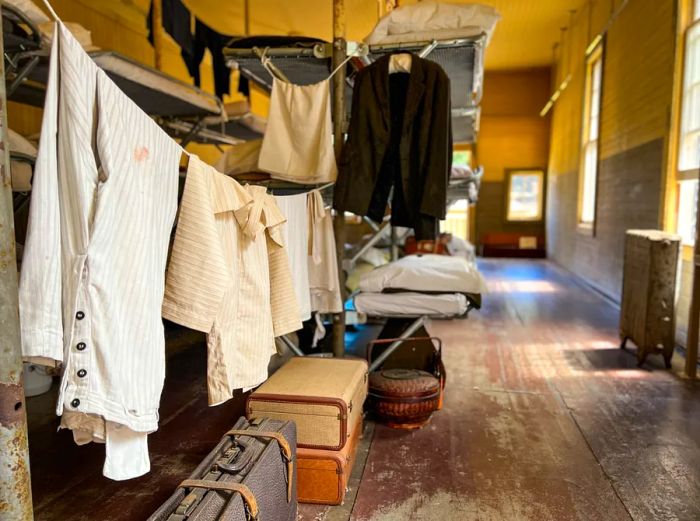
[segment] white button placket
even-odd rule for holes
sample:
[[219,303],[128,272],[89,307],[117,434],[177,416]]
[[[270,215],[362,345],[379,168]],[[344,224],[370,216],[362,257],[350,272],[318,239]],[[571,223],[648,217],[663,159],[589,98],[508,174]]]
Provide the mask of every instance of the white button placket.
[[88,265],[84,263],[77,295],[72,340],[72,344],[69,353],[69,362],[66,368],[67,387],[65,393],[65,410],[83,412],[88,399],[88,385],[90,374],[90,368],[91,352],[93,348],[90,343],[91,335],[91,322],[88,291]]

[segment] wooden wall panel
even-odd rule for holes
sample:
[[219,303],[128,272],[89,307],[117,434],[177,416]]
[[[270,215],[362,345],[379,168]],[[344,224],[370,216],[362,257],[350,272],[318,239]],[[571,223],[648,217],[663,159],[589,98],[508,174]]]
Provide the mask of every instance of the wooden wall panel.
[[604,62],[600,138],[600,153],[596,235],[592,236],[578,230],[577,223],[582,116],[585,73],[585,50],[594,36],[605,24],[611,5],[609,1],[598,0],[590,14],[586,11],[579,13],[562,49],[556,69],[559,81],[570,74],[572,80],[553,108],[549,174],[548,213],[547,220],[548,252],[551,257],[616,300],[620,299],[624,234],[627,228],[658,228],[672,94],[675,32],[674,0],[638,0],[628,3],[607,33]]

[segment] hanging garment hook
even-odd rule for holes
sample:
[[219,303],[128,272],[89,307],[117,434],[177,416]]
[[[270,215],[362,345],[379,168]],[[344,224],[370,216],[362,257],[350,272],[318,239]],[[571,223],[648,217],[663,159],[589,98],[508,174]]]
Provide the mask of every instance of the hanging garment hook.
[[253,51],[260,59],[261,63],[266,70],[275,78],[281,81],[289,83],[288,79],[283,72],[276,67],[269,56],[267,55],[269,48],[268,46],[261,50],[259,47],[253,47]]
[[354,57],[356,57],[354,53],[346,57],[331,73],[328,78],[329,80],[343,67]]

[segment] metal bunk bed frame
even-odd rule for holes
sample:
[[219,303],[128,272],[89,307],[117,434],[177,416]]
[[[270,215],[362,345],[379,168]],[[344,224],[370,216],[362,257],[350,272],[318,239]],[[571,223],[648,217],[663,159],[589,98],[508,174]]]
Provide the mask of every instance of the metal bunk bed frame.
[[[223,104],[217,98],[173,77],[117,53],[106,51],[90,52],[93,58],[132,99],[147,97],[152,90],[150,85],[137,82],[133,78],[110,69],[109,65],[137,67],[144,73],[156,79],[160,78],[176,86],[187,90],[192,98],[199,97],[202,103],[198,105],[170,94],[171,106],[177,107],[176,113],[168,114],[159,110],[153,111],[153,107],[162,107],[162,103],[147,103],[142,99],[140,105],[143,110],[151,115],[172,136],[180,139],[182,147],[192,142],[222,145],[231,145],[239,143],[254,134],[254,130],[247,130],[244,123],[237,129],[231,123],[244,120],[244,116],[227,119]],[[14,6],[2,3],[2,17],[17,31],[4,34],[6,75],[6,94],[8,99],[35,106],[42,106],[45,93],[45,79],[48,72],[48,51],[43,43],[41,30],[26,14]],[[244,138],[229,134],[224,129],[244,132]],[[205,101],[211,108],[204,108]],[[222,131],[216,129],[220,124]]]
[[[450,57],[444,55],[451,51],[472,53],[472,66],[471,84],[465,92],[455,98],[459,101],[452,109],[453,128],[458,127],[455,131],[455,140],[473,142],[478,129],[479,107],[483,90],[483,56],[487,35],[483,33],[476,37],[440,41],[436,40],[404,44],[371,45],[344,41],[344,25],[339,32],[338,19],[344,18],[343,0],[334,2],[334,43],[318,42],[312,45],[272,47],[228,48],[224,50],[228,65],[266,90],[271,91],[273,78],[300,84],[307,84],[322,80],[348,57],[356,57],[356,69],[370,64],[374,57],[399,51],[411,51],[424,59],[436,51],[441,52],[435,60],[457,79],[464,79],[459,67],[450,68]],[[360,248],[349,258],[345,260],[344,243],[344,215],[335,217],[336,240],[341,278],[345,270],[349,271],[367,250],[389,234],[391,242],[392,260],[397,256],[396,233],[388,220],[380,224],[369,223],[374,232]],[[342,144],[347,122],[345,99],[352,84],[352,77],[344,78],[344,66],[341,74],[333,77],[333,102],[334,132],[337,155]],[[334,355],[342,356],[344,349],[344,331],[345,319],[343,313],[341,326],[338,317],[334,317]],[[312,79],[302,71],[296,71],[296,65],[309,60],[317,60],[324,65],[312,67],[316,71]],[[407,338],[426,321],[428,317],[418,317],[403,334],[402,338]],[[296,355],[304,354],[290,339],[284,336],[283,341]],[[390,346],[389,352],[393,352],[401,344],[400,340]],[[284,62],[284,66],[278,66],[278,62]],[[455,89],[453,81],[453,100]]]

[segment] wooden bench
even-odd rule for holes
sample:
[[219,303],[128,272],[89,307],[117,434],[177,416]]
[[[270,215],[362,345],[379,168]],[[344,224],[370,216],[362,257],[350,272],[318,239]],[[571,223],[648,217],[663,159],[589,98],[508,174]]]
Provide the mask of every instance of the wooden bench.
[[486,233],[480,236],[479,247],[479,252],[482,257],[537,258],[546,258],[546,250],[544,237],[540,235],[531,235],[520,233]]

